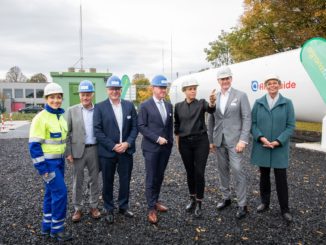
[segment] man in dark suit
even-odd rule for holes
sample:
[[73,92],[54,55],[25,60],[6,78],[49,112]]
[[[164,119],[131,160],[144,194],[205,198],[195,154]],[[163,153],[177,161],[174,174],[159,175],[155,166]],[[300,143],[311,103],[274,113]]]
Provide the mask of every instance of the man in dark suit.
[[167,80],[163,75],[158,75],[153,78],[151,82],[153,93],[153,97],[144,102],[140,106],[138,120],[138,129],[143,136],[142,145],[143,154],[145,159],[146,177],[146,188],[145,192],[148,206],[148,221],[153,224],[158,223],[157,212],[165,212],[169,209],[159,201],[159,196],[162,183],[164,178],[164,174],[170,155],[173,142],[173,124],[172,117],[173,113],[171,104],[165,101],[167,86]]
[[103,192],[104,208],[107,210],[106,221],[110,224],[114,222],[114,214],[113,187],[115,172],[117,170],[119,177],[119,193],[118,200],[120,213],[129,218],[133,217],[133,213],[129,210],[129,195],[131,174],[133,166],[133,154],[135,151],[135,141],[138,133],[137,126],[137,114],[133,104],[120,98],[122,89],[122,81],[116,76],[111,76],[106,83],[108,99],[96,105],[94,112],[94,133],[98,143],[98,151],[100,164],[102,172],[103,184]]

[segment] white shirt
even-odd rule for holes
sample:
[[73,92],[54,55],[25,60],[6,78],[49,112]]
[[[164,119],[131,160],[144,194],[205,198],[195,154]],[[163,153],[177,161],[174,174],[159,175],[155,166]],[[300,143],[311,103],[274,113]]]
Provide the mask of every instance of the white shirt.
[[273,98],[267,93],[266,97],[270,110],[272,110],[279,98],[279,93],[277,93],[277,95]]
[[110,100],[115,116],[115,117],[117,121],[120,133],[120,144],[122,141],[122,131],[123,119],[123,115],[122,110],[121,101],[116,105],[117,104],[112,104],[114,103]]
[[225,110],[227,102],[229,98],[231,87],[224,93],[226,94],[221,93],[223,92],[220,93],[219,106],[222,114],[224,115]]
[[89,109],[86,108],[81,105],[83,118],[86,135],[85,136],[85,144],[96,144],[96,138],[94,137],[93,124],[93,118],[94,106],[92,103],[92,107]]

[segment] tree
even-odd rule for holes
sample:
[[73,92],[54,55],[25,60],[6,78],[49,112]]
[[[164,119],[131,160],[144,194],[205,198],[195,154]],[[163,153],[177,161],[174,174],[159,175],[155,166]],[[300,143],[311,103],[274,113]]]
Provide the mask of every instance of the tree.
[[230,50],[226,37],[227,37],[227,33],[226,32],[222,30],[221,34],[219,35],[217,40],[209,43],[210,47],[209,49],[205,48],[204,51],[207,55],[206,60],[210,62],[215,67],[219,67],[223,65],[228,65],[233,63],[232,56],[231,58]]
[[[231,32],[226,34],[222,31],[218,40],[213,42],[221,50],[221,42],[225,42],[229,49],[232,59],[236,62],[247,60],[289,50],[300,47],[307,39],[318,36],[325,37],[326,31],[326,1],[322,0],[290,0],[286,1],[282,0],[244,0],[244,12],[240,19],[239,25],[231,29]],[[207,60],[212,59],[207,54]]]
[[25,82],[27,81],[27,77],[23,74],[21,70],[18,66],[15,66],[10,68],[6,75],[6,81],[9,82],[14,83],[21,82]]
[[135,74],[133,77],[132,84],[136,85],[136,101],[135,101],[137,105],[144,101],[152,96],[152,91],[150,85],[149,79],[147,78],[142,74]]
[[40,73],[38,73],[34,75],[28,80],[28,82],[33,83],[45,83],[47,82],[47,78],[44,74]]

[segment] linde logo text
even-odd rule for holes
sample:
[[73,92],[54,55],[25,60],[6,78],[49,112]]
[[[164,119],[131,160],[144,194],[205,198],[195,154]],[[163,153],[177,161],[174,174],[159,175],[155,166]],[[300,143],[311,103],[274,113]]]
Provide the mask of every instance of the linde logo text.
[[[251,82],[251,87],[252,91],[257,92],[255,91],[261,90],[265,90],[266,88],[264,84],[265,83],[259,83],[259,82],[255,80]],[[282,82],[281,87],[281,89],[295,89],[296,87],[296,82],[292,81],[287,81],[289,82]]]

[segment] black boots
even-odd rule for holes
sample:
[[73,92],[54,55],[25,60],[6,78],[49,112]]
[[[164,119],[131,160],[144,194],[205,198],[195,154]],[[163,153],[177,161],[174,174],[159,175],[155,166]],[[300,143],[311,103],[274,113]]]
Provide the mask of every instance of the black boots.
[[200,200],[196,200],[196,206],[194,214],[196,218],[198,218],[202,217],[202,201]]
[[196,197],[194,195],[190,195],[190,200],[189,205],[188,203],[185,209],[186,209],[186,212],[190,212],[194,211],[194,210],[196,206]]

